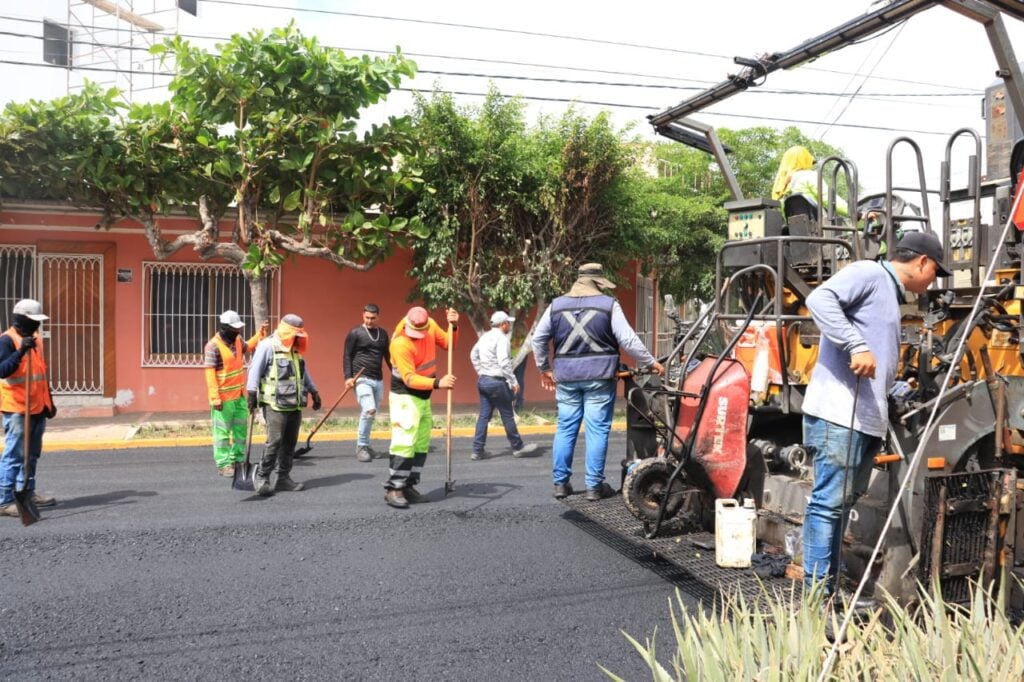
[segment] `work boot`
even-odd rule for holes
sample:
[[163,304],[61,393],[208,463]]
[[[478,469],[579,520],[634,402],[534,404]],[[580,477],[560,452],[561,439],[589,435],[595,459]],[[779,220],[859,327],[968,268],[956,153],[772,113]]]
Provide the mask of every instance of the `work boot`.
[[218,468],[219,475],[223,477],[234,477],[234,464],[228,464]]
[[372,461],[373,457],[372,453],[368,446],[358,446],[356,454],[356,459],[361,462],[368,462]]
[[386,504],[394,508],[405,509],[409,507],[409,503],[405,497],[402,490],[398,489],[387,489],[385,495],[385,500]]
[[554,495],[555,499],[563,499],[573,494],[573,490],[571,485],[568,481],[562,484],[554,484]]
[[17,518],[20,517],[20,514],[15,503],[13,502],[8,504],[0,507],[0,516],[5,516]]
[[530,456],[538,450],[538,445],[535,443],[527,443],[517,450],[513,449],[513,456],[517,458],[526,457]]
[[304,483],[294,481],[288,474],[278,475],[275,486],[275,491],[284,491],[291,492],[304,490]]
[[271,487],[269,477],[255,476],[254,479],[255,487],[255,491],[257,495],[265,497],[273,496],[274,491]]
[[588,488],[585,498],[588,501],[598,501],[612,496],[616,494],[614,489],[610,485],[603,481],[597,488]]
[[406,501],[410,504],[418,504],[430,502],[429,498],[418,491],[412,486],[406,486],[403,491]]
[[57,502],[56,498],[52,496],[48,496],[37,494],[33,492],[32,496],[32,500],[37,507],[48,507],[55,506]]

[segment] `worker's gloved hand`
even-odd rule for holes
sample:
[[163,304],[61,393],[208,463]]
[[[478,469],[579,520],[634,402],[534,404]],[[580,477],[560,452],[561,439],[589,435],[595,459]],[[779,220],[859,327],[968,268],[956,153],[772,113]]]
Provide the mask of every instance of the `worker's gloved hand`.
[[26,336],[21,339],[19,350],[20,353],[23,354],[29,350],[36,347],[36,340],[34,336]]
[[47,419],[51,419],[55,417],[57,413],[57,409],[56,405],[53,405],[44,409],[44,413]]
[[258,408],[257,392],[253,391],[249,391],[247,394],[247,405],[250,412],[254,411]]
[[223,403],[219,401],[211,405],[212,409],[219,411],[223,411]]
[[317,392],[312,392],[312,404],[313,410],[320,410],[322,405],[320,394]]

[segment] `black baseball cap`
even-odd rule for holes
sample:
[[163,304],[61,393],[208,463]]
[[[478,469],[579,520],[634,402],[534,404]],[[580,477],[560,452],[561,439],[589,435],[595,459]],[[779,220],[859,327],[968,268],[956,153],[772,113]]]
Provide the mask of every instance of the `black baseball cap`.
[[928,257],[936,262],[938,275],[942,277],[948,277],[953,274],[943,265],[943,248],[937,237],[933,233],[916,231],[905,232],[896,247],[906,249]]

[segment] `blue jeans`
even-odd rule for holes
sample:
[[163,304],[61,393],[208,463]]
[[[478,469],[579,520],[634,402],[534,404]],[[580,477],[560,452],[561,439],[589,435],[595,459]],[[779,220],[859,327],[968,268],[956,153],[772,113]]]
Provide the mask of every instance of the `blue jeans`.
[[[0,463],[0,506],[5,506],[14,502],[14,491],[25,485],[24,456],[24,414],[3,413],[4,443],[4,450]],[[42,449],[42,441],[47,419],[40,413],[31,417],[30,452],[30,469],[26,489],[32,492],[35,488],[35,478],[36,464]]]
[[847,513],[857,499],[867,491],[874,457],[881,445],[881,439],[806,414],[803,419],[803,441],[813,462],[814,480],[811,496],[805,510],[802,543],[803,551],[804,585],[810,587],[816,581],[825,580],[827,593],[833,590],[840,571],[839,561],[842,536],[845,520],[841,518],[844,505]]
[[355,394],[361,409],[357,440],[357,447],[369,447],[371,432],[378,408],[383,398],[383,381],[361,377],[355,383]]
[[588,488],[597,488],[603,483],[609,433],[613,417],[617,385],[614,379],[556,383],[556,398],[558,414],[558,423],[552,447],[553,457],[553,480],[556,485],[567,483],[571,477],[573,456],[581,422],[585,425],[586,453],[586,484]]
[[473,444],[473,452],[478,453],[483,452],[487,436],[487,429],[495,408],[498,410],[508,439],[514,451],[522,449],[524,445],[514,419],[513,404],[513,393],[504,378],[481,376],[478,380],[477,386],[480,398],[480,409]]

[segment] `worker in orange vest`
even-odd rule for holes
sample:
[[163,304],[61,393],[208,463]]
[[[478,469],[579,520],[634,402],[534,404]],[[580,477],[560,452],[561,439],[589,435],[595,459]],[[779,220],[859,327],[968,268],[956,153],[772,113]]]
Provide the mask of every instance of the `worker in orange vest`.
[[207,343],[204,350],[204,360],[205,374],[211,411],[213,434],[213,458],[221,476],[230,477],[234,475],[235,464],[244,460],[248,413],[244,389],[245,383],[244,355],[252,353],[259,341],[266,337],[269,330],[269,322],[264,322],[257,333],[245,342],[244,346],[239,334],[245,325],[236,311],[226,310],[219,316],[220,330]]
[[[0,516],[19,517],[14,494],[16,489],[26,489],[38,508],[56,505],[55,497],[41,495],[35,492],[35,479],[36,465],[42,449],[42,441],[47,419],[56,415],[48,381],[42,339],[37,333],[42,321],[49,319],[42,311],[42,305],[37,301],[23,298],[13,307],[13,326],[0,336],[0,404],[5,438],[3,454],[0,460]],[[24,471],[24,451],[26,403],[31,411],[30,421],[29,472]],[[31,377],[28,376],[29,355],[31,358]]]

